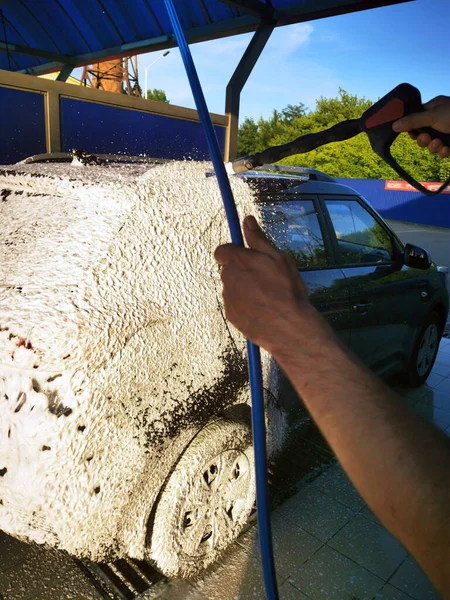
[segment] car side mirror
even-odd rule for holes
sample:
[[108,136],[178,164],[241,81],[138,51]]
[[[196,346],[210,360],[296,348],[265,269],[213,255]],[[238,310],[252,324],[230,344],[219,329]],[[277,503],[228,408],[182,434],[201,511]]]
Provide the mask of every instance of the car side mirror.
[[404,264],[413,268],[425,270],[429,268],[432,263],[430,255],[426,250],[420,247],[407,243],[404,250]]

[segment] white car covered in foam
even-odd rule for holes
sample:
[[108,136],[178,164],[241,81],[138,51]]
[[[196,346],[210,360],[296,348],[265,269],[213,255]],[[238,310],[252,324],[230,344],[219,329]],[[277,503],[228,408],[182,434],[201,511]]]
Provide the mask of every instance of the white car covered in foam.
[[[168,165],[112,164],[77,167],[67,164],[20,164],[0,169],[0,529],[16,537],[61,548],[75,555],[97,561],[126,556],[151,559],[164,574],[188,576],[211,563],[239,533],[253,508],[255,495],[247,368],[244,339],[226,323],[222,312],[219,270],[212,257],[215,246],[230,239],[216,180],[206,176],[204,163],[172,163]],[[247,184],[237,179],[232,183],[240,215],[257,211]],[[284,427],[274,404],[271,447],[278,444]],[[266,387],[276,396],[277,375],[266,358]]]

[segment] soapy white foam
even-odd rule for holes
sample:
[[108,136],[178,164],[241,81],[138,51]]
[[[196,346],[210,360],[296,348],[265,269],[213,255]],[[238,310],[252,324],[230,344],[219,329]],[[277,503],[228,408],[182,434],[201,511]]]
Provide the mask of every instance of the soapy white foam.
[[[199,428],[203,410],[220,412],[226,403],[249,402],[248,386],[233,384],[243,373],[244,339],[225,322],[221,310],[221,286],[218,268],[212,256],[215,246],[230,240],[215,177],[205,177],[205,164],[184,162],[154,167],[136,166],[74,168],[64,165],[21,165],[0,169],[0,189],[9,190],[0,206],[2,227],[0,231],[0,475],[0,528],[15,536],[60,547],[76,555],[98,560],[126,554],[140,558],[144,556],[148,518],[157,494],[174,463]],[[240,215],[258,213],[247,184],[234,177],[232,185]],[[272,448],[279,446],[283,422],[272,428]],[[273,372],[265,383],[276,395],[278,378]],[[220,385],[225,379],[230,383],[224,392]],[[269,362],[265,356],[265,371],[269,373]]]

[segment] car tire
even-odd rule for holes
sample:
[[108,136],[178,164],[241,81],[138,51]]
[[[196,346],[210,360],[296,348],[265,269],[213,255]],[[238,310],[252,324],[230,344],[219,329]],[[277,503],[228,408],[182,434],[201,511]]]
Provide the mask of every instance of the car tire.
[[437,354],[442,333],[442,328],[439,316],[434,312],[430,312],[426,318],[419,333],[410,359],[406,375],[406,381],[410,387],[418,387],[425,383],[433,367]]
[[256,488],[254,470],[254,459],[251,430],[247,425],[231,421],[219,420],[207,426],[197,434],[176,465],[164,487],[157,504],[146,554],[159,571],[169,577],[189,578],[200,572],[216,560],[223,550],[237,538],[251,513],[255,502]]

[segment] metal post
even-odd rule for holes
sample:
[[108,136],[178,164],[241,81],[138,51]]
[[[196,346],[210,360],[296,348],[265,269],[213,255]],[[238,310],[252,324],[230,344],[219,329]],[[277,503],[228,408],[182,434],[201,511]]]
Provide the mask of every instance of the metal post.
[[50,90],[46,93],[45,108],[46,136],[46,149],[48,153],[55,152],[61,152],[61,136],[60,113],[60,100],[59,93],[54,90]]
[[74,65],[69,63],[62,68],[56,79],[57,81],[61,81],[66,82],[69,77],[74,69]]
[[225,113],[228,118],[228,122],[225,145],[225,154],[224,159],[226,163],[237,158],[237,138],[239,123],[240,94],[276,24],[275,20],[263,20],[259,26],[252,38],[228,84],[226,90],[226,94]]

